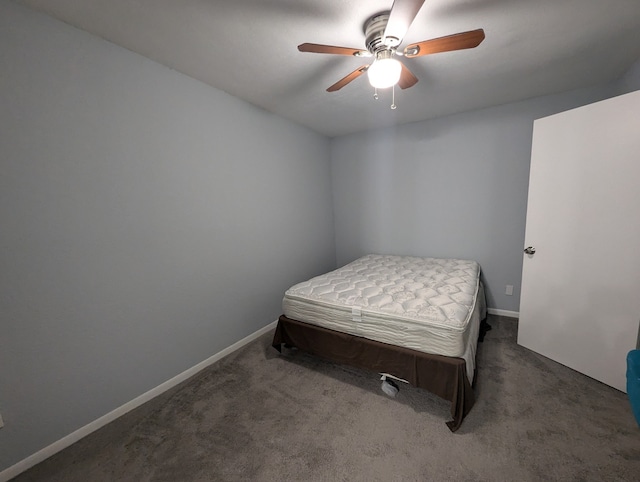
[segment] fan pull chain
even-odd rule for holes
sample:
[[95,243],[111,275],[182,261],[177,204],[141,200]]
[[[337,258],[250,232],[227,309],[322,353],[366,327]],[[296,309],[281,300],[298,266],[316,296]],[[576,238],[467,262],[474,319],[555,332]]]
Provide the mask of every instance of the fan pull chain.
[[379,98],[377,91],[377,88],[374,87],[374,94],[373,96],[375,100],[378,100]]
[[392,103],[390,107],[393,110],[395,110],[397,107],[395,103],[395,85],[393,85],[392,88]]

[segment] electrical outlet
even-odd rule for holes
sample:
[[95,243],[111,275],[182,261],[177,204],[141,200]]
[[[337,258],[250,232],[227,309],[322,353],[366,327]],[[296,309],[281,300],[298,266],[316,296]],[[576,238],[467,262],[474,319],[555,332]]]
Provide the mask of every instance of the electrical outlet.
[[505,294],[510,296],[513,295],[513,285],[506,285]]

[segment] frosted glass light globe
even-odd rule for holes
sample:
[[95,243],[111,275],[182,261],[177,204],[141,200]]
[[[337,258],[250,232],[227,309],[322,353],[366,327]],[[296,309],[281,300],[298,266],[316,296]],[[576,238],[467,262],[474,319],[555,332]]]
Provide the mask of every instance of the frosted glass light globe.
[[402,67],[399,61],[391,58],[383,58],[375,61],[368,69],[368,76],[370,84],[375,88],[382,89],[390,87],[396,84],[400,78]]

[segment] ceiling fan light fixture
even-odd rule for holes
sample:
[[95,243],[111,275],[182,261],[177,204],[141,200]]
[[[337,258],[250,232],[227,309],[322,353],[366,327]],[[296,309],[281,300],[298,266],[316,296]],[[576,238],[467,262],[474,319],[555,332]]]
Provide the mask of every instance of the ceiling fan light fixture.
[[433,54],[473,48],[478,46],[485,38],[484,29],[478,29],[423,41],[408,46],[402,52],[399,48],[408,29],[416,17],[426,0],[398,0],[393,2],[391,10],[378,13],[367,20],[363,26],[366,50],[328,45],[309,43],[300,44],[297,49],[302,52],[356,56],[356,57],[375,56],[374,62],[369,65],[362,65],[326,89],[329,92],[336,92],[362,75],[367,71],[370,83],[376,90],[394,87],[397,83],[402,90],[415,86],[418,79],[405,64],[398,61],[394,56],[401,56],[407,59]]
[[367,71],[370,84],[375,88],[382,89],[391,87],[398,83],[401,75],[402,66],[398,60],[389,57],[387,58],[379,58],[374,61]]

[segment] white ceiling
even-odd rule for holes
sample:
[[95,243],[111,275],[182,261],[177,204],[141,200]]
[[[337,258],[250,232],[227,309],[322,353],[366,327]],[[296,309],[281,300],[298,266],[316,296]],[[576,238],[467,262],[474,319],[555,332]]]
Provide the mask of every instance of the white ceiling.
[[331,137],[391,124],[400,124],[608,82],[620,77],[640,55],[640,0],[427,0],[407,33],[402,45],[484,27],[487,39],[477,48],[404,60],[420,81],[413,87],[404,91],[396,88],[396,111],[390,110],[390,93],[386,92],[375,102],[365,74],[334,94],[325,89],[369,59],[297,52],[297,45],[306,42],[364,48],[363,24],[371,15],[391,8],[392,0],[18,0],[23,3],[247,101]]

